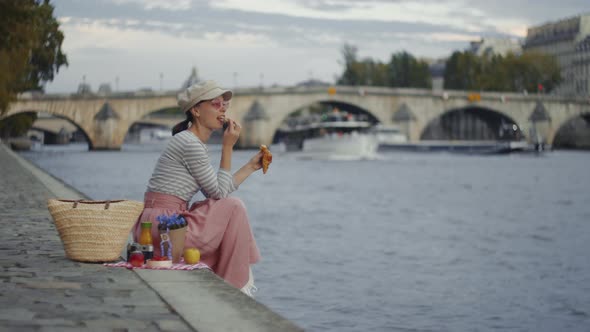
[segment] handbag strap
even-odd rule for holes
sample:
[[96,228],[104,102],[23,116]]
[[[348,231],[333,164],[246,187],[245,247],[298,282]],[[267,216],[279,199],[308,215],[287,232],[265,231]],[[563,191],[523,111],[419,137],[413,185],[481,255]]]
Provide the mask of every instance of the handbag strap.
[[[79,200],[77,200],[73,201],[73,208],[75,209],[79,203],[83,202],[85,200],[81,199]],[[110,200],[106,200],[108,201],[105,201],[105,208],[103,209],[107,210],[110,206],[111,201]]]

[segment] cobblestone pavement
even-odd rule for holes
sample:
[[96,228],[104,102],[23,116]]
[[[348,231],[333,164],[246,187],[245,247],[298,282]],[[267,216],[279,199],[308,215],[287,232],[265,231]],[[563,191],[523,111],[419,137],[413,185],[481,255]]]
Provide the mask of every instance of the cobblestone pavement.
[[86,330],[115,331],[193,331],[183,319],[148,285],[132,271],[122,268],[107,268],[100,264],[85,264],[67,260],[60,240],[46,206],[46,201],[53,194],[4,149],[0,148],[0,331],[82,331]]

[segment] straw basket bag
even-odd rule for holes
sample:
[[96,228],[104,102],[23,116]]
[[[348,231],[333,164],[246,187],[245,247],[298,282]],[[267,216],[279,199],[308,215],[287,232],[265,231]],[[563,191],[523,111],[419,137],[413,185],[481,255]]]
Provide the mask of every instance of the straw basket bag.
[[87,262],[104,262],[117,260],[126,244],[131,228],[137,220],[143,209],[143,202],[124,200],[102,201],[80,200],[67,200],[49,199],[47,205],[63,244],[66,255],[71,260]]

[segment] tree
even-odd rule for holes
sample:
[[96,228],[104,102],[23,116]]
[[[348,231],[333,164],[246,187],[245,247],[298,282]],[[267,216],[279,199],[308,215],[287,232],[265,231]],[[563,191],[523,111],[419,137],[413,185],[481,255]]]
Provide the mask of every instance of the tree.
[[358,68],[356,68],[357,58],[357,48],[354,46],[349,44],[345,44],[342,48],[341,52],[343,57],[344,63],[344,71],[342,75],[338,80],[338,84],[350,85],[354,85],[358,84],[359,78]]
[[455,51],[451,55],[446,62],[445,66],[444,77],[444,87],[447,89],[463,89],[462,75],[461,68],[459,68],[459,57],[461,56],[461,52]]
[[[538,53],[539,52],[525,52],[520,57],[520,66],[522,66],[521,72],[523,77],[522,87],[519,87],[528,91],[549,92],[556,88],[562,80],[560,68],[556,58],[550,55]],[[543,86],[543,91],[538,91],[539,85]]]
[[384,86],[407,87],[414,87],[431,88],[431,78],[427,62],[416,60],[411,54],[404,52],[393,55],[390,63],[384,63],[376,61],[371,58],[366,58],[361,61],[358,60],[357,52],[357,48],[349,44],[345,44],[342,49],[342,54],[344,61],[344,70],[337,82],[338,84],[351,85]]
[[481,90],[481,74],[483,67],[479,57],[470,52],[461,52],[455,51],[447,61],[445,68],[444,80],[445,84],[445,88],[450,89],[470,90],[474,89]]
[[431,77],[428,64],[423,61],[419,61],[412,55],[405,51],[403,51],[392,55],[389,65],[389,84],[394,87],[404,87],[427,88],[431,88]]
[[19,137],[25,135],[29,129],[30,129],[37,118],[37,113],[20,113],[0,121],[0,138]]
[[561,81],[559,65],[554,57],[549,55],[531,52],[527,52],[517,55],[510,53],[504,56],[500,55],[486,55],[479,57],[470,52],[454,52],[446,63],[444,79],[446,89],[489,91],[537,91],[540,85],[545,93],[554,89]]
[[48,0],[0,0],[0,114],[5,113],[10,102],[15,100],[17,94],[26,91],[43,89],[43,84],[54,79],[54,76],[62,65],[67,65],[67,57],[62,51],[61,47],[64,37],[59,28],[59,23],[53,15],[54,8]]
[[349,83],[351,85],[380,86],[383,86],[387,85],[387,65],[377,61],[377,62],[370,58],[366,58],[361,61],[358,61],[352,64],[350,68],[351,68],[354,75],[355,80]]

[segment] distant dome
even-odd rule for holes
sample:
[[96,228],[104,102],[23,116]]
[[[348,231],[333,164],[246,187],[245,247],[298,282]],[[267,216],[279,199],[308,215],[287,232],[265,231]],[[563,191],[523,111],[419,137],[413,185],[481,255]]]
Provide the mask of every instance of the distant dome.
[[189,76],[185,81],[181,87],[181,91],[183,89],[185,89],[201,81],[198,75],[196,67],[193,67]]

